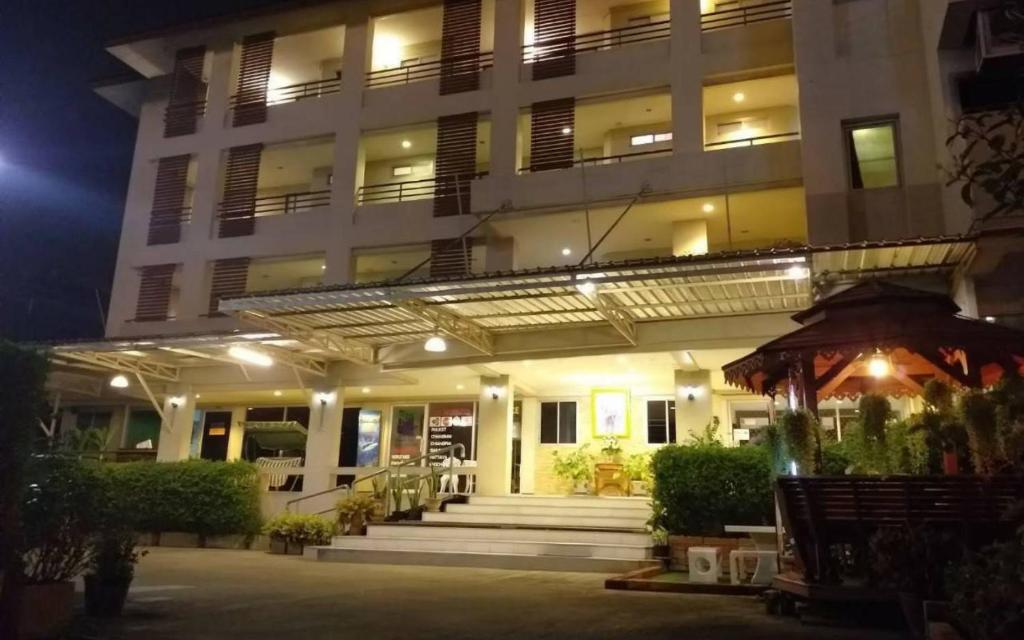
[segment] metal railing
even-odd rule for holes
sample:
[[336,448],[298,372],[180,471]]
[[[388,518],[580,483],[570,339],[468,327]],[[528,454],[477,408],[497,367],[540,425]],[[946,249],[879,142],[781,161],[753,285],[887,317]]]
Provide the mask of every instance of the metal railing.
[[703,32],[707,32],[736,27],[772,20],[791,18],[792,14],[792,0],[769,0],[756,3],[742,0],[737,2],[719,3],[715,11],[701,15],[701,28]]
[[673,148],[662,149],[599,157],[578,158],[569,163],[546,163],[538,165],[532,165],[519,169],[520,174],[531,173],[582,166],[596,166],[616,164],[636,160],[673,155]]
[[219,206],[220,213],[228,213],[236,215],[252,211],[255,217],[262,217],[294,213],[330,205],[330,190],[325,190],[306,192],[296,192],[278,195],[259,197],[249,201],[222,201]]
[[[265,104],[269,106],[293,102],[305,99],[315,98],[340,92],[340,75],[332,78],[311,81],[267,89]],[[239,93],[230,97],[230,107],[234,108],[242,104],[252,104],[253,100],[241,98]]]
[[207,102],[204,98],[196,101],[177,103],[169,103],[166,107],[164,116],[165,126],[165,136],[184,135],[183,131],[193,132],[196,121],[205,115]]
[[729,148],[746,147],[796,140],[800,139],[800,132],[790,132],[786,133],[775,134],[738,139],[734,139],[704,144],[705,150],[717,150]]
[[383,69],[367,72],[366,77],[366,87],[373,88],[404,84],[447,75],[457,76],[463,74],[476,73],[493,65],[493,52],[489,51],[472,54],[467,54],[412,64],[395,68]]
[[[438,193],[438,187],[448,187],[448,183],[455,181],[464,183],[487,175],[486,171],[470,174],[460,174],[456,176],[436,177],[412,181],[383,183],[366,185],[359,188],[357,194],[357,203],[361,205],[372,204],[397,203],[401,202],[434,198]],[[454,192],[448,195],[455,195]]]
[[611,49],[625,45],[667,38],[671,35],[671,20],[667,20],[647,24],[633,25],[616,29],[579,34],[574,36],[537,41],[522,47],[522,59],[524,63],[533,63],[562,58],[571,55],[585,52]]

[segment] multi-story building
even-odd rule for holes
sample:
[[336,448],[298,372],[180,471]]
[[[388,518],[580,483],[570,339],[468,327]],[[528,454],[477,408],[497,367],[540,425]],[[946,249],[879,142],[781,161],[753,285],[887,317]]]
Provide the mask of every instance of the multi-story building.
[[[796,326],[789,317],[819,298],[867,278],[885,278],[950,293],[968,314],[978,315],[970,270],[978,253],[971,212],[944,180],[946,116],[959,110],[954,72],[971,56],[938,49],[960,3],[941,0],[366,0],[305,2],[124,38],[107,49],[138,72],[139,79],[97,89],[140,121],[105,341],[55,347],[53,388],[60,395],[64,425],[113,425],[112,446],[165,459],[292,459],[291,479],[267,495],[268,509],[385,467],[463,442],[464,471],[481,494],[558,492],[551,452],[616,434],[630,453],[681,441],[717,421],[726,444],[743,444],[768,420],[774,405],[725,385],[721,366]],[[836,435],[856,411],[848,399],[821,405],[825,425]]]

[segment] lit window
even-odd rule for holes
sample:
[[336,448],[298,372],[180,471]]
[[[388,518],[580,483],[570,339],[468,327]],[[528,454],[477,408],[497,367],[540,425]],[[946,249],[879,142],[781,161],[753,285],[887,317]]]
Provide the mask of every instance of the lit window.
[[670,131],[666,133],[660,133],[654,134],[654,143],[665,142],[669,142],[673,140],[673,135]]
[[393,177],[400,177],[412,175],[413,169],[411,165],[401,165],[399,166],[394,166],[392,169],[392,173]]
[[631,136],[630,142],[631,146],[638,146],[650,144],[654,143],[654,134],[643,134],[641,135],[637,135]]
[[898,186],[900,182],[900,170],[897,150],[898,144],[898,122],[895,118],[886,120],[862,121],[855,123],[844,123],[844,134],[850,174],[850,188],[855,189],[868,189]]
[[541,426],[540,443],[545,444],[575,444],[577,439],[576,433],[577,429],[577,405],[575,401],[565,402],[541,402]]

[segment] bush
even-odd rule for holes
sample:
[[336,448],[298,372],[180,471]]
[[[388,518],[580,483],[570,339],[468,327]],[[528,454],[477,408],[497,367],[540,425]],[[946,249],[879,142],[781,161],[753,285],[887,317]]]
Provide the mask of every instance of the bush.
[[105,465],[103,470],[108,476],[114,491],[124,496],[123,512],[133,514],[133,527],[139,531],[157,532],[166,531],[194,533],[202,535],[255,534],[260,531],[259,478],[256,467],[246,462],[217,462],[192,460],[179,462],[163,463],[142,462]]
[[660,449],[653,455],[654,500],[665,508],[662,524],[672,534],[703,535],[721,535],[725,524],[760,525],[774,523],[771,453],[765,447],[744,447],[690,446],[670,445]]
[[816,459],[816,452],[820,442],[820,433],[816,418],[806,410],[786,411],[779,415],[778,420],[779,428],[787,454],[791,460],[797,463],[799,472],[803,475],[811,475],[817,470]]
[[951,606],[954,617],[976,640],[1014,640],[1024,637],[1024,538],[1013,541],[992,545],[975,554],[969,554],[963,563],[949,572],[949,582],[952,593]]
[[334,525],[330,520],[316,515],[306,515],[285,513],[277,516],[271,520],[264,526],[263,530],[266,535],[276,538],[281,538],[293,543],[299,543],[305,545],[324,545],[330,543],[334,530]]

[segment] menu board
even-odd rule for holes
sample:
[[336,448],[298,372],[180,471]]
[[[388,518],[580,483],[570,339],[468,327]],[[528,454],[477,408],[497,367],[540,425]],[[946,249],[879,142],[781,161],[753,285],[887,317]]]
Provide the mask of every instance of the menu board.
[[476,404],[471,402],[453,402],[449,403],[433,403],[429,404],[428,431],[428,449],[430,465],[443,466],[449,454],[446,449],[452,445],[461,444],[465,447],[465,455],[456,452],[456,456],[461,462],[475,460],[475,440]]
[[400,464],[421,455],[425,410],[425,406],[419,405],[417,406],[397,406],[393,408],[390,456],[390,465]]

